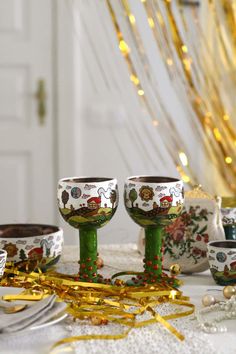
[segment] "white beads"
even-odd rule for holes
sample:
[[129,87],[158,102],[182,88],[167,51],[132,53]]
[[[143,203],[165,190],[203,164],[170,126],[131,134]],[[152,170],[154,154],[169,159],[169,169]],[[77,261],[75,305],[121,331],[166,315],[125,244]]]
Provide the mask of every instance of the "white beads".
[[[225,301],[220,302],[216,302],[216,300],[213,296],[209,295],[205,295],[202,300],[203,306],[207,306],[202,309],[196,312],[196,318],[199,324],[200,329],[207,333],[213,333],[222,332],[222,333],[227,331],[227,327],[217,325],[224,320],[231,319],[236,319],[236,295],[231,295],[230,299]],[[210,321],[205,320],[202,316],[212,312],[216,312],[216,315],[214,319]],[[210,304],[208,306],[205,304]]]

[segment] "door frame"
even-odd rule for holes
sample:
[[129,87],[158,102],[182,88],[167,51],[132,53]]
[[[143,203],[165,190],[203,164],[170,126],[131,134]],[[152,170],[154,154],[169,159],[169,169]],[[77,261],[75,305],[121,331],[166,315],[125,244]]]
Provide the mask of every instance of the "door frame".
[[[75,37],[73,31],[73,22],[70,18],[71,15],[69,11],[68,0],[62,0],[54,1],[52,0],[54,17],[54,27],[53,34],[54,40],[53,57],[54,67],[53,74],[54,90],[55,140],[56,162],[56,175],[57,181],[61,178],[76,175],[76,171],[79,171],[77,152],[76,135],[75,129],[76,127],[76,109],[77,105],[75,97],[75,89],[77,76],[75,72]],[[76,230],[64,222],[57,211],[57,223],[63,228],[65,236],[65,243],[70,244],[76,244],[78,239]],[[55,208],[57,206],[55,200]]]

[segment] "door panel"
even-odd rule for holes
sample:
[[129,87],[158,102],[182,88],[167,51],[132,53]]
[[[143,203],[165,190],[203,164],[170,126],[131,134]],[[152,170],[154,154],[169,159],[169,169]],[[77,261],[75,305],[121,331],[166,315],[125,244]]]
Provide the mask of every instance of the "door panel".
[[30,156],[26,153],[11,153],[0,153],[0,172],[1,207],[1,217],[4,223],[10,223],[19,221],[26,222],[31,219],[30,211],[31,211],[30,201],[30,197],[31,191],[29,178],[30,164]]
[[0,68],[0,96],[1,100],[0,111],[0,130],[2,124],[9,124],[26,125],[29,120],[29,101],[27,95],[28,92],[30,92],[29,85],[29,74],[26,66],[12,66],[2,65]]
[[[52,61],[52,1],[46,0],[0,0],[0,136],[0,223],[21,222],[56,223],[56,183],[55,172],[54,139],[55,123],[52,115],[53,109],[52,74],[53,70]],[[37,83],[42,78],[46,84],[46,93],[45,100],[46,112],[44,124],[40,124],[38,113],[38,100],[36,96]]]
[[27,30],[29,19],[29,0],[0,0],[0,40],[15,41],[25,38],[27,34]]

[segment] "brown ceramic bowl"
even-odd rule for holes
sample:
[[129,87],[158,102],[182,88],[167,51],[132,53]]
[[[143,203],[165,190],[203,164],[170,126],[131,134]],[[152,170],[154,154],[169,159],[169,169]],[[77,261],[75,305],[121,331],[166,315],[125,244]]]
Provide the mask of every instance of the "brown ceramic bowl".
[[62,229],[56,226],[40,224],[6,224],[4,225],[0,225],[0,249],[7,251],[7,261],[11,261],[17,264],[28,264],[30,269],[38,267],[44,271],[49,267],[57,263],[61,256],[63,243],[63,233]]

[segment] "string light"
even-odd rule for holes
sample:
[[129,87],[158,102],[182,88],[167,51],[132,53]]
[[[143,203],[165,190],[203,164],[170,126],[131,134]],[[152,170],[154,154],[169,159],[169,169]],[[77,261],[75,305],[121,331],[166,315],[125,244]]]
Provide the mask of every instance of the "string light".
[[187,165],[188,167],[188,159],[185,153],[181,151],[180,153],[179,151],[179,157],[182,164],[182,165],[186,167]]
[[182,182],[189,183],[190,181],[190,177],[187,175],[183,174],[184,175],[181,175],[182,180],[184,181]]
[[145,95],[144,94],[144,91],[141,89],[138,90],[138,95],[141,96]]
[[228,164],[231,164],[232,162],[232,158],[230,156],[226,156],[225,158],[225,162]]
[[217,141],[221,141],[222,137],[220,133],[218,128],[214,128],[213,132]]
[[182,47],[181,47],[183,52],[186,53],[188,52],[188,49],[186,45],[182,45]]
[[186,70],[189,71],[191,70],[191,62],[192,62],[190,58],[185,58],[184,60],[183,58],[183,63],[185,67]]
[[154,28],[155,25],[153,20],[150,16],[148,19],[149,26],[152,28]]
[[132,25],[135,24],[136,21],[134,15],[132,14],[129,15],[129,20]]
[[130,49],[126,42],[122,39],[123,40],[120,40],[119,44],[119,48],[124,55],[126,55],[130,53]]
[[132,74],[130,75],[130,79],[136,86],[139,85],[140,81],[139,81],[138,77]]

